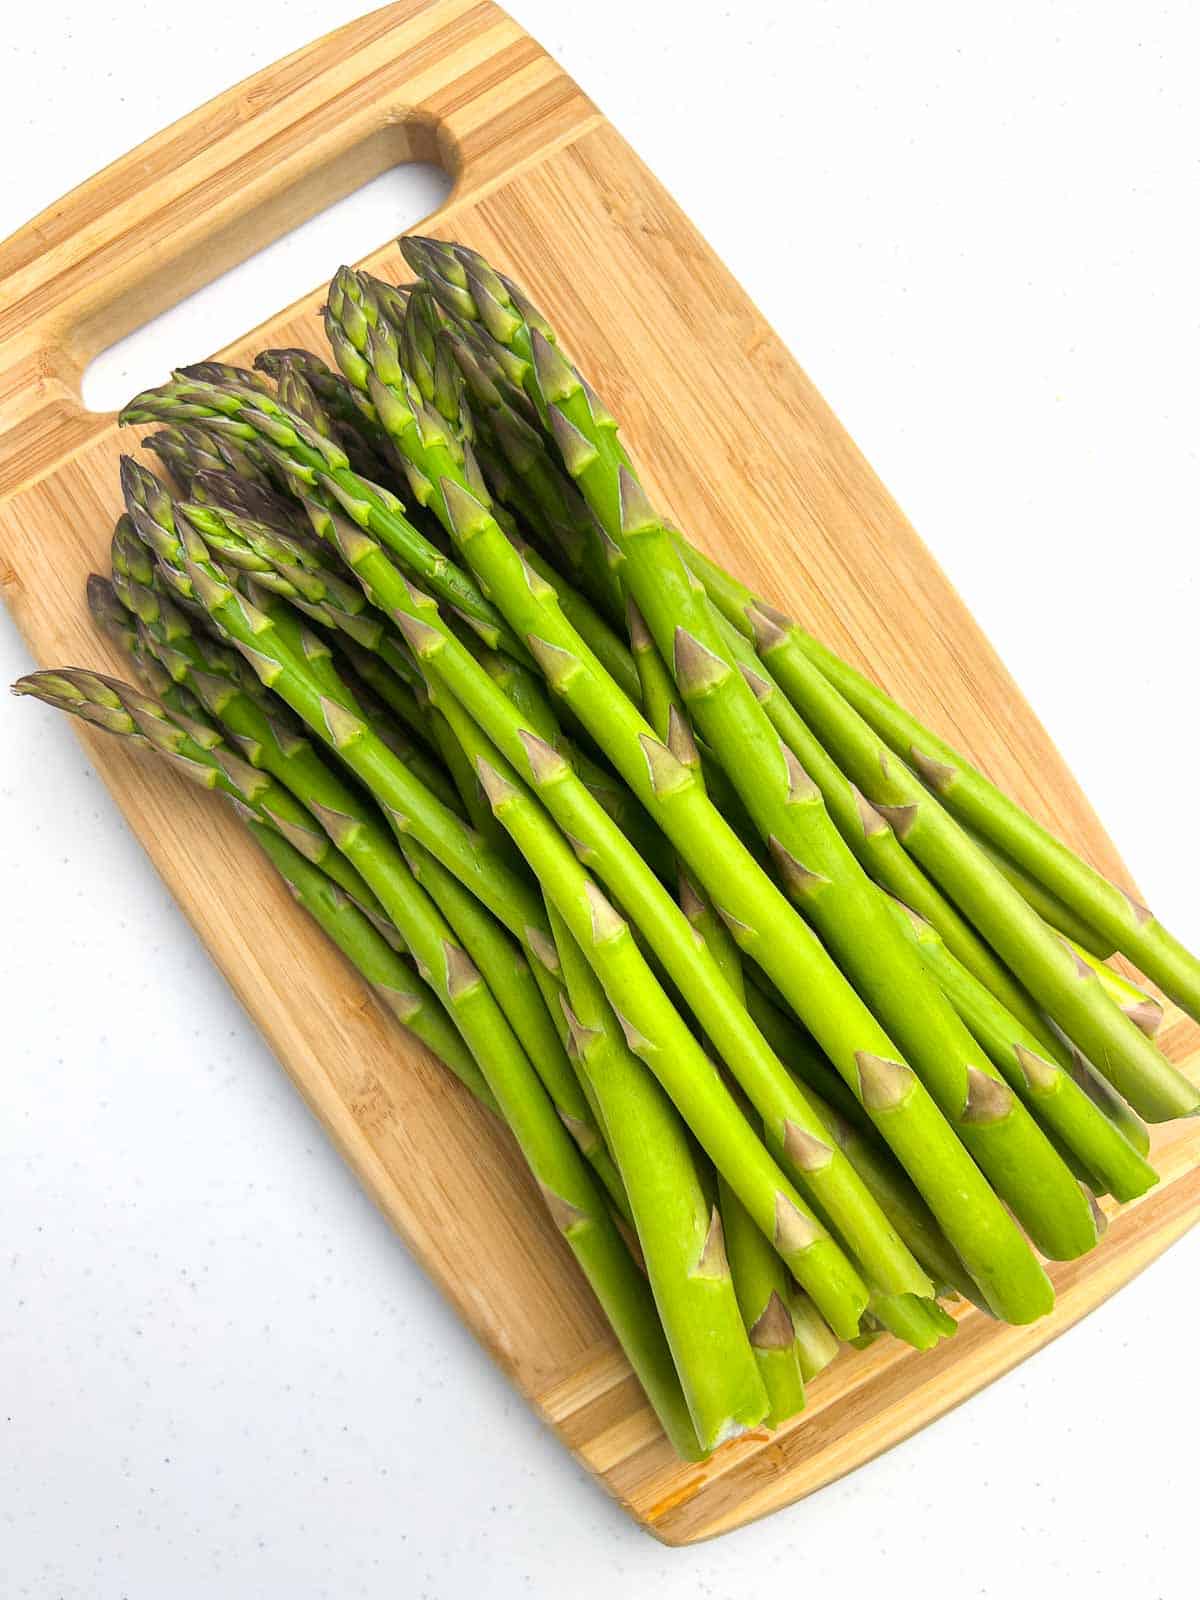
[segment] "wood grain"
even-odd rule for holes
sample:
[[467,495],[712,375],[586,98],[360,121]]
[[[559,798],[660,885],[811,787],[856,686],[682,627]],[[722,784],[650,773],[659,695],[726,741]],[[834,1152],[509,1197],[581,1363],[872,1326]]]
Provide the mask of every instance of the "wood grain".
[[[563,72],[494,5],[467,0],[408,0],[370,15],[229,91],[76,190],[0,248],[0,590],[40,663],[119,666],[90,628],[82,593],[86,572],[104,566],[117,501],[116,458],[137,439],[81,405],[78,381],[92,354],[396,160],[436,157],[456,179],[450,200],[425,229],[471,242],[529,286],[617,414],[662,503],[695,538],[889,687],[1104,871],[1128,884],[1122,863],[1043,730],[923,545],[787,351],[654,178]],[[415,1047],[399,1046],[358,981],[294,908],[235,822],[157,764],[83,732],[96,765],[185,911],[343,1155],[492,1356],[612,1494],[659,1539],[683,1544],[728,1530],[813,1491],[945,1412],[1082,1317],[1187,1229],[1200,1214],[1200,1124],[1165,1128],[1155,1139],[1161,1186],[1117,1217],[1102,1245],[1083,1262],[1053,1267],[1059,1307],[1034,1328],[1006,1329],[969,1310],[956,1338],[925,1357],[886,1341],[843,1357],[813,1385],[809,1411],[777,1436],[747,1435],[698,1468],[677,1464],[501,1130]],[[236,360],[267,344],[319,344],[320,287],[224,352]],[[1169,1055],[1194,1076],[1200,1074],[1200,1034],[1173,1010],[1163,1035]],[[403,276],[398,249],[388,244],[366,262],[383,276]],[[294,960],[268,964],[284,922]]]

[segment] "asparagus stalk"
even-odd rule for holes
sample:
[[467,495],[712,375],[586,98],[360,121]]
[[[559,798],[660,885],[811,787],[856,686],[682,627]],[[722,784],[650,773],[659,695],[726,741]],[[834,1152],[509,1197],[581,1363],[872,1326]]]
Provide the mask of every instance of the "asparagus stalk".
[[641,954],[627,924],[588,875],[571,848],[499,753],[480,736],[480,745],[489,752],[475,756],[480,779],[497,816],[535,869],[546,893],[602,983],[633,1052],[647,1064],[677,1106],[718,1170],[727,1176],[755,1220],[835,1329],[855,1330],[867,1296],[859,1277],[818,1219],[754,1134],[697,1041],[689,1032]]
[[[730,1266],[738,1302],[768,1398],[767,1424],[774,1429],[804,1408],[804,1383],[795,1330],[788,1302],[790,1277],[770,1241],[755,1227],[753,1220],[725,1179],[718,1177],[718,1191]],[[715,911],[685,874],[680,877],[679,902],[698,939],[705,941],[737,1001],[745,1003],[745,986],[739,950]],[[747,1103],[737,1096],[744,1114],[748,1112]]]
[[810,1299],[803,1291],[793,1287],[789,1297],[789,1303],[803,1380],[808,1385],[835,1359],[840,1347],[838,1341]]
[[629,1203],[622,1180],[568,1059],[536,979],[514,940],[455,877],[413,838],[402,839],[402,849],[412,875],[442,913],[503,1010],[530,1061],[549,1090],[561,1120],[600,1179],[621,1215],[632,1221]]
[[619,622],[622,614],[621,586],[601,530],[569,478],[563,473],[536,427],[531,426],[462,338],[445,329],[441,339],[465,380],[473,402],[482,409],[490,433],[512,474],[501,467],[494,452],[476,451],[491,490],[530,526],[541,531],[547,547],[565,560],[573,578],[613,622]]
[[357,425],[341,423],[333,418],[321,403],[302,366],[289,361],[284,361],[277,377],[277,390],[279,402],[325,437],[334,441],[343,449],[353,471],[374,482],[386,482],[392,475],[388,461],[381,458],[372,444],[366,419],[361,419]]
[[734,1191],[723,1178],[718,1186],[728,1260],[737,1302],[769,1404],[763,1419],[768,1427],[776,1429],[805,1408],[804,1363],[789,1300],[792,1281],[782,1260],[758,1228]]
[[1072,938],[1064,936],[1068,946],[1076,956],[1096,973],[1102,988],[1118,1007],[1149,1038],[1153,1039],[1161,1028],[1164,1012],[1160,1002]]
[[243,481],[269,490],[270,480],[264,464],[232,440],[223,440],[200,427],[186,424],[162,428],[142,442],[155,453],[182,489],[190,494],[195,474],[204,470],[236,476]]
[[1125,1202],[1146,1193],[1158,1180],[1157,1173],[1059,1063],[1047,1054],[1040,1039],[1026,1031],[949,952],[935,930],[909,910],[892,901],[893,917],[910,935],[936,979],[1010,1085],[1044,1123],[1115,1198]]
[[[775,1059],[742,1007],[733,1004],[710,952],[697,946],[682,912],[558,751],[542,738],[439,617],[437,605],[401,577],[381,548],[365,534],[336,519],[328,519],[327,532],[376,604],[397,618],[426,673],[435,677],[511,760],[518,761],[585,862],[596,863],[611,891],[642,932],[761,1115],[778,1128],[785,1145],[810,1135],[820,1143],[824,1131],[798,1087]],[[928,1293],[927,1280],[849,1168],[831,1149],[828,1163],[789,1163],[789,1171],[812,1193],[820,1192],[823,1206],[854,1243],[854,1250],[878,1281],[900,1292]],[[520,558],[496,528],[502,550],[524,575]],[[639,758],[644,764],[646,750],[638,744]],[[787,1140],[789,1124],[799,1132]],[[686,1108],[679,1108],[695,1131]]]
[[[491,500],[469,446],[444,419],[424,405],[417,387],[401,364],[399,338],[362,276],[343,267],[335,277],[326,311],[326,329],[337,359],[348,378],[365,392],[404,462],[414,497],[435,514],[445,531],[454,539],[454,522],[449,511],[444,485],[447,481],[471,492],[491,506]],[[526,558],[547,582],[552,583],[573,623],[628,692],[637,693],[637,677],[628,653],[589,603],[526,547]],[[509,522],[505,530],[511,537],[516,531]],[[505,514],[495,507],[501,521]]]
[[656,1080],[629,1047],[605,994],[565,923],[551,907],[550,918],[567,988],[564,1009],[579,1070],[589,1081],[630,1199],[632,1216],[656,1303],[700,1442],[707,1450],[764,1419],[769,1400],[741,1322],[726,1254],[724,1212],[708,1203],[684,1126]]
[[[810,933],[693,783],[692,771],[659,742],[562,618],[551,593],[524,566],[485,508],[451,484],[457,527],[456,542],[538,653],[553,688],[567,699],[714,899],[739,939],[794,1002],[852,1089],[863,1098],[944,1226],[969,1269],[1015,1318],[1040,1316],[1052,1300],[1048,1282],[1024,1241],[910,1069],[897,1061],[897,1051]],[[344,558],[387,610],[411,617],[405,628],[415,651],[435,650],[439,673],[454,662],[434,621],[415,606],[409,589],[380,598],[381,550],[357,534],[353,542],[342,541]],[[507,758],[533,771],[520,722],[488,724],[487,717],[506,718],[512,706],[489,704],[476,683],[448,684],[499,743]],[[589,839],[590,819],[571,813],[576,796],[555,774],[536,785],[572,837]],[[644,892],[639,878],[621,877],[621,862],[611,861],[608,885],[649,938],[662,909],[646,904],[634,911],[632,898]],[[779,1116],[778,1080],[742,1081],[760,1115]],[[746,1070],[745,1030],[736,1049],[718,1044],[733,1072]],[[696,1016],[711,1000],[713,984],[707,981],[701,994],[682,989]],[[703,1027],[715,1041],[721,1018],[704,1017]],[[655,948],[660,959],[671,969],[664,948]],[[912,1292],[928,1294],[927,1279]],[[888,1274],[872,1271],[886,1288]],[[751,1027],[752,1049],[762,1044]],[[770,1095],[761,1104],[755,1090]]]
[[[688,1460],[702,1456],[648,1290],[609,1214],[601,1193],[493,997],[434,905],[400,862],[375,885],[423,974],[474,1057],[539,1186],[552,1219],[582,1267],[675,1449]],[[226,753],[208,763],[204,755],[219,748],[205,727],[187,731],[157,703],[124,685],[96,674],[69,670],[26,677],[13,687],[19,693],[32,693],[101,727],[149,743],[207,787],[223,788],[252,804],[272,780]]]
[[631,651],[639,678],[641,709],[658,739],[677,753],[686,741],[694,742],[700,757],[697,777],[714,804],[749,849],[758,849],[754,827],[736,790],[710,752],[697,741],[683,702],[635,603],[631,600],[627,607],[627,625]]
[[427,746],[432,749],[438,746],[427,706],[422,702],[419,675],[414,672],[412,681],[398,673],[392,663],[398,664],[398,657],[392,653],[386,661],[378,652],[361,645],[352,635],[334,630],[332,640],[335,664],[342,675],[363,683]]
[[721,640],[705,592],[691,577],[666,529],[615,448],[615,430],[597,420],[578,375],[536,331],[531,336],[535,371],[568,467],[610,536],[626,556],[623,577],[703,734],[726,764],[731,779],[770,849],[785,887],[897,1044],[967,1148],[1046,1254],[1059,1258],[1078,1256],[1095,1244],[1094,1221],[1071,1174],[1023,1106],[1002,1085],[987,1058],[891,925],[875,891],[828,816],[819,787],[776,731]]
[[167,384],[139,395],[121,413],[121,422],[199,420],[211,431],[256,444],[288,482],[315,493],[385,541],[403,563],[468,620],[482,629],[490,644],[524,653],[472,580],[437,549],[403,515],[403,504],[388,490],[352,472],[344,451],[269,397],[233,384],[213,385],[179,377]]
[[[785,620],[768,626],[771,641],[782,631],[789,653],[802,654],[904,762],[911,762],[934,794],[959,822],[975,830],[1064,902],[1087,925],[1114,945],[1190,1016],[1200,1016],[1200,963],[1147,909],[1084,862],[945,743],[817,641]],[[1166,1105],[1182,1106],[1186,1098],[1178,1086],[1164,1097]],[[1188,1114],[1178,1109],[1167,1114]]]
[[[311,758],[311,750],[275,707],[264,708],[240,674],[241,663],[232,654],[177,634],[173,645],[164,645],[161,635],[139,620],[131,625],[131,614],[121,605],[114,587],[95,574],[88,581],[88,605],[99,624],[131,655],[147,690],[169,706],[213,727],[222,723],[248,764],[279,779],[257,802],[261,817],[350,898],[378,928],[387,921],[381,904],[351,863],[343,857],[309,811],[290,793],[288,752],[298,768]],[[187,699],[176,698],[181,686]]]
[[[798,632],[781,614],[756,611],[751,620],[758,630],[758,649],[791,699],[799,702],[816,731],[875,806],[885,812],[903,843],[961,908],[1034,997],[1143,1117],[1155,1122],[1193,1113],[1200,1107],[1200,1093],[1160,1053],[1137,1025],[1110,1000],[1092,967],[1064,945],[940,803],[936,793],[948,788],[925,766],[927,789],[889,748],[799,645]],[[1159,952],[1167,950],[1167,936],[1160,929],[1152,941]],[[1102,933],[1110,931],[1087,905],[1086,916]],[[1127,899],[1112,888],[1132,918]],[[1062,884],[1050,885],[1062,895]]]
[[1047,924],[1101,960],[1106,960],[1115,953],[1115,945],[1086,924],[1062,901],[1025,870],[1010,860],[973,829],[965,829],[998,869],[1003,873]]
[[396,953],[366,916],[333,881],[291,846],[282,835],[260,821],[252,808],[238,810],[247,828],[282,877],[294,897],[362,975],[386,1010],[445,1064],[486,1108],[499,1115],[499,1106],[475,1060],[424,980]]
[[[180,686],[153,677],[164,672],[140,640],[134,654],[140,670],[151,678],[164,703],[103,675],[78,672],[61,674],[60,707],[112,732],[128,736],[135,743],[149,743],[171,758],[174,768],[204,787],[217,790],[254,809],[261,821],[275,830],[330,879],[377,924],[386,923],[386,912],[369,886],[349,862],[342,860],[310,813],[283,784],[232,751],[198,699]],[[16,687],[17,693],[33,693],[48,701],[55,681],[35,674]]]
[[[535,890],[418,781],[368,726],[352,696],[332,668],[327,651],[300,629],[293,635],[224,581],[192,523],[182,517],[177,528],[171,503],[152,476],[127,459],[124,470],[130,514],[157,551],[164,574],[202,604],[263,680],[377,796],[395,834],[428,850],[523,943],[533,971],[533,983],[514,961],[496,953],[502,936],[498,926],[490,943],[469,947],[474,964],[487,966],[497,996],[548,1088],[566,1125],[578,1135],[582,1149],[619,1201],[620,1185],[545,1005],[536,1003],[541,985],[556,985],[542,958],[548,953],[556,961],[542,904]],[[261,760],[271,762],[385,904],[375,876],[411,878],[381,819],[305,745],[297,757],[265,738],[260,728]],[[466,915],[457,899],[443,910],[451,922]],[[228,714],[228,700],[222,700],[220,714]]]

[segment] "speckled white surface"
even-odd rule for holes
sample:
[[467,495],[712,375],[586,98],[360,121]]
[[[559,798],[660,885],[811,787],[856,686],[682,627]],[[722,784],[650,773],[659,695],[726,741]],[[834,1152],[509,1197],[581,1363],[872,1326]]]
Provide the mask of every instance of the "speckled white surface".
[[[798,1508],[712,1546],[672,1553],[634,1531],[527,1411],[443,1306],[330,1150],[144,861],[64,724],[29,704],[0,703],[0,955],[6,1024],[0,1075],[0,1595],[55,1600],[528,1596],[734,1597],[906,1589],[1001,1598],[1077,1585],[1094,1600],[1186,1600],[1196,1592],[1192,1541],[1199,1242],[1194,1236],[1068,1337],[914,1441]],[[919,0],[892,8],[855,0],[741,7],[606,0],[604,26],[560,0],[514,0],[510,8],[564,61],[667,183],[790,342],[967,596],[1063,747],[1163,916],[1200,944],[1200,852],[1172,834],[1196,791],[1197,412],[1195,19],[1188,3],[1115,8],[1019,0],[999,11]],[[1,234],[181,112],[361,9],[345,0],[206,0],[197,6],[45,0],[5,18]],[[223,308],[191,307],[139,379],[188,344],[199,355],[286,298],[230,282]],[[402,190],[385,187],[358,246],[324,236],[279,247],[292,295],[386,233]],[[29,663],[0,612],[0,675],[10,680]],[[144,343],[93,376],[115,384],[147,358]]]

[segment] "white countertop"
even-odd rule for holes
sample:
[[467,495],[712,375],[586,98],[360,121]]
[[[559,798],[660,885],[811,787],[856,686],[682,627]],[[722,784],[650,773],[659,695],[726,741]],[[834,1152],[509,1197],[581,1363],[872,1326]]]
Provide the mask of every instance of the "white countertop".
[[[1070,1583],[1097,1600],[1184,1600],[1192,1595],[1199,1237],[1191,1237],[1072,1333],[922,1435],[797,1508],[710,1546],[670,1552],[636,1531],[539,1424],[454,1319],[333,1153],[143,858],[65,723],[36,705],[0,701],[0,955],[6,1028],[0,1086],[0,1595],[50,1600],[572,1596],[730,1597],[907,1590],[1002,1599]],[[1194,824],[1200,495],[1196,217],[1199,213],[1194,8],[1180,0],[1146,9],[1020,0],[1003,8],[770,0],[749,7],[514,0],[509,8],[566,64],[679,199],[803,362],[957,583],[1063,749],[1164,921],[1200,946],[1200,830]],[[353,0],[205,0],[197,6],[45,0],[5,19],[3,235],[93,171],[227,85],[359,12]],[[200,302],[157,344],[107,359],[108,395],[153,379],[171,356],[195,359],[280,303],[260,269],[257,288],[228,285],[235,321]],[[423,210],[385,187],[364,236],[292,240],[272,258],[294,295]],[[29,668],[20,639],[0,611],[0,679]]]

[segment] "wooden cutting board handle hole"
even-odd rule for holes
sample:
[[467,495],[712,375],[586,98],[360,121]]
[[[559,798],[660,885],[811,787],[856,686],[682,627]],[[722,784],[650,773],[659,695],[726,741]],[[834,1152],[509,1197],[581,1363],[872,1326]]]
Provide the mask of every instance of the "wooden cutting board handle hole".
[[0,246],[0,496],[37,479],[96,435],[112,416],[84,409],[81,376],[94,356],[333,203],[402,161],[433,162],[454,180],[450,201],[431,220],[501,182],[550,143],[568,140],[596,122],[596,111],[559,67],[499,9],[477,0],[401,0],[337,31],[223,94],[84,183]]

